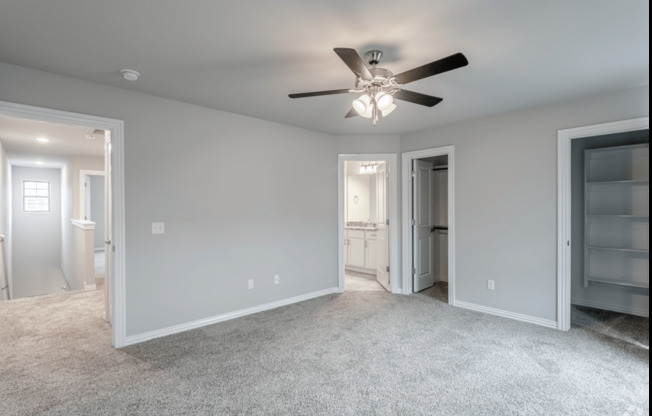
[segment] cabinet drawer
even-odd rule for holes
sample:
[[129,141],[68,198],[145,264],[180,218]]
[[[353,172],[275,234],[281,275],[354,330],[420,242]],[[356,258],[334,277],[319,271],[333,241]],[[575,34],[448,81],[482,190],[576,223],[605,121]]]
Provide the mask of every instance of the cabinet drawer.
[[364,239],[365,237],[364,233],[366,232],[363,230],[348,230],[348,238],[359,238]]

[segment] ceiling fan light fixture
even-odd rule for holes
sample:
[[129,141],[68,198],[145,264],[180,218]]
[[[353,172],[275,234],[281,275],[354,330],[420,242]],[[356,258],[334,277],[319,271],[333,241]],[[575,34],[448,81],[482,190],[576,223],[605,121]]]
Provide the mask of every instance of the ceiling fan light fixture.
[[395,106],[397,105],[392,103],[388,108],[383,110],[381,108],[381,113],[383,117],[385,117],[395,110],[397,106]]
[[348,119],[357,115],[371,119],[375,126],[380,116],[386,117],[396,109],[394,98],[423,106],[432,107],[440,103],[443,99],[438,97],[427,95],[403,89],[403,85],[425,78],[467,66],[469,62],[461,52],[446,57],[395,75],[389,70],[377,67],[383,52],[377,50],[369,51],[364,55],[364,59],[352,48],[335,48],[334,51],[356,76],[355,89],[346,89],[319,91],[295,94],[289,94],[289,98],[298,98],[349,93],[361,93],[363,94],[352,102],[352,108],[344,117]]
[[377,107],[382,112],[390,108],[393,104],[393,99],[392,95],[382,91],[381,91],[376,94],[375,99]]
[[354,109],[358,112],[358,114],[362,115],[368,112],[370,108],[371,100],[369,96],[365,94],[364,94],[352,102],[352,105]]

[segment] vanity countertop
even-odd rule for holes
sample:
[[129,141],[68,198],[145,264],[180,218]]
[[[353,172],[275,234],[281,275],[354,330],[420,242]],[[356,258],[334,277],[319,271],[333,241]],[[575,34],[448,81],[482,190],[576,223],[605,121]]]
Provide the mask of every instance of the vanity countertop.
[[373,222],[357,221],[350,221],[345,223],[345,229],[355,230],[376,231],[377,231],[378,227],[377,228],[377,223]]

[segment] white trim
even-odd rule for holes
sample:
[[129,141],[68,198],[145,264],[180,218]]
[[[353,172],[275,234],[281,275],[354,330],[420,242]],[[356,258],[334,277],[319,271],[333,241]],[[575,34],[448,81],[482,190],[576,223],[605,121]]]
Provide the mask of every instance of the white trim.
[[96,223],[91,221],[74,219],[71,219],[71,221],[72,225],[83,230],[94,230],[95,228]]
[[402,262],[403,268],[403,277],[402,292],[409,295],[413,292],[412,269],[412,251],[413,247],[411,231],[411,219],[413,195],[411,183],[411,169],[413,160],[437,156],[448,155],[448,213],[449,217],[448,232],[448,297],[450,305],[457,306],[456,293],[456,260],[455,193],[455,150],[453,145],[402,153],[402,187],[403,238],[402,242],[403,246]]
[[386,162],[389,172],[389,180],[388,205],[390,225],[389,244],[390,284],[391,293],[402,293],[399,284],[399,269],[400,271],[399,243],[398,186],[397,154],[338,154],[338,290],[343,293],[344,289],[345,269],[343,254],[344,250],[343,239],[345,222],[344,209],[344,162],[349,161],[382,161]]
[[144,333],[126,337],[125,346],[139,343],[162,337],[171,335],[206,326],[225,321],[269,310],[312,299],[339,292],[338,288],[335,287],[286,299],[223,314],[190,322]]
[[571,280],[571,249],[572,245],[571,236],[571,141],[576,139],[630,131],[649,129],[649,117],[634,119],[568,129],[558,130],[558,173],[557,248],[557,328],[566,331],[570,330]]
[[86,213],[86,209],[85,198],[86,198],[85,177],[87,175],[96,176],[100,176],[105,177],[105,171],[92,170],[80,169],[79,172],[79,201],[79,219],[84,219]]
[[10,116],[64,124],[72,124],[110,131],[112,148],[111,165],[113,204],[112,214],[113,218],[113,244],[115,251],[113,273],[109,280],[114,302],[112,325],[112,344],[117,348],[125,346],[126,328],[125,257],[125,231],[124,182],[124,122],[120,120],[26,105],[8,102],[0,101],[0,114]]
[[575,305],[599,309],[603,309],[617,312],[649,318],[649,310],[644,308],[628,308],[610,304],[608,303],[583,299],[577,299],[571,298],[571,305]]
[[344,270],[349,270],[355,272],[370,274],[375,274],[377,270],[367,268],[350,265],[346,265]]
[[471,310],[497,316],[533,324],[553,329],[557,329],[557,321],[544,319],[498,309],[488,307],[462,301],[457,301],[455,306],[465,309]]

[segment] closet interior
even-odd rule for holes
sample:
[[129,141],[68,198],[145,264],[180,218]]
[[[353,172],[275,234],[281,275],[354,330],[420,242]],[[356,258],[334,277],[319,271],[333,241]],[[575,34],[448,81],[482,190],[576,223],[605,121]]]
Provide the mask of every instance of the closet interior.
[[573,146],[573,207],[573,270],[571,304],[641,316],[649,317],[649,130],[574,140]]
[[439,156],[415,160],[413,168],[413,210],[414,225],[413,230],[413,292],[419,292],[441,282],[441,300],[447,302],[448,258],[448,155]]

